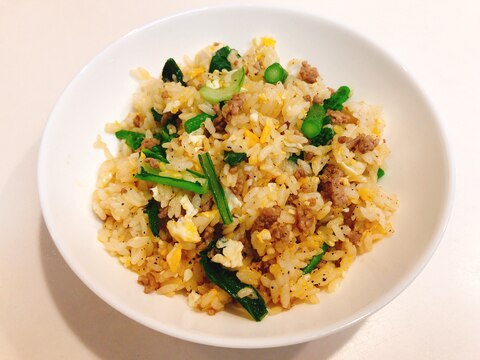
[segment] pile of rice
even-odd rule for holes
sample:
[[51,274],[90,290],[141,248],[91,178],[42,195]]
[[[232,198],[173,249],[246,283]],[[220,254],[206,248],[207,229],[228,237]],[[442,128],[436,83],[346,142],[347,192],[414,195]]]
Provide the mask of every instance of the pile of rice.
[[[381,136],[384,125],[380,108],[361,102],[346,101],[344,111],[358,120],[356,124],[333,125],[335,136],[329,146],[312,146],[299,130],[314,97],[322,100],[330,97],[331,91],[319,78],[311,85],[297,76],[303,60],[293,59],[285,67],[289,75],[284,83],[268,84],[263,81],[263,72],[271,64],[279,61],[275,48],[275,40],[265,37],[253,40],[250,48],[239,58],[234,50],[229,56],[234,68],[244,67],[246,75],[241,91],[245,100],[239,113],[231,117],[224,131],[217,131],[213,120],[207,119],[201,128],[189,134],[183,130],[183,122],[202,112],[215,115],[214,107],[201,97],[199,90],[203,85],[221,86],[222,73],[207,73],[212,55],[224,45],[215,43],[199,52],[193,59],[186,57],[181,67],[187,86],[153,77],[144,69],[135,69],[134,74],[140,81],[139,91],[133,96],[132,110],[123,121],[108,124],[105,131],[112,133],[122,129],[144,133],[150,139],[158,126],[151,113],[152,106],[160,113],[180,114],[179,136],[164,145],[169,163],[162,165],[164,173],[171,173],[173,178],[186,169],[202,172],[197,155],[207,151],[211,154],[219,179],[225,190],[234,220],[229,226],[223,225],[211,193],[201,195],[165,185],[158,185],[135,178],[146,156],[130,149],[122,139],[117,156],[112,155],[99,137],[96,145],[104,148],[107,160],[100,166],[96,190],[93,195],[93,210],[104,223],[98,237],[108,252],[117,257],[123,266],[137,273],[145,291],[170,296],[179,293],[186,294],[189,307],[213,314],[224,309],[228,303],[238,306],[227,293],[208,279],[199,263],[199,254],[215,236],[223,236],[230,248],[212,260],[235,272],[242,282],[253,286],[266,302],[270,313],[276,313],[301,302],[318,303],[317,294],[321,291],[334,291],[358,254],[370,251],[375,242],[394,233],[390,219],[398,205],[396,197],[384,192],[377,182],[377,172],[390,152]],[[338,208],[320,192],[322,170],[329,163],[342,170],[341,187],[348,200],[344,206]],[[363,153],[349,149],[346,143],[337,141],[342,136],[355,139],[360,133],[380,139],[374,150]],[[163,217],[159,237],[152,235],[145,208],[152,196],[159,204]],[[258,216],[267,208],[281,209],[274,225],[267,228],[251,231]],[[247,153],[248,159],[233,168],[223,161],[224,150]],[[304,274],[302,270],[320,250],[323,243],[330,245],[322,260],[310,274]],[[289,161],[289,156],[300,153],[309,154],[308,160]],[[309,214],[313,219],[308,226],[298,223]]]

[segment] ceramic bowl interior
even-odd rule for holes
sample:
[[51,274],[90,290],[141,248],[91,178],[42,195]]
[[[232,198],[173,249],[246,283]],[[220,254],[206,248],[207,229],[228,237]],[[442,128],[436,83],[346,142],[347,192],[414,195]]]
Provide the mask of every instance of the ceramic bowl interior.
[[[75,77],[56,104],[43,135],[39,160],[39,190],[44,218],[55,243],[68,264],[85,284],[110,305],[131,318],[160,332],[191,341],[218,346],[246,348],[274,347],[303,342],[330,334],[354,323],[380,309],[400,293],[418,274],[432,255],[446,225],[452,194],[452,170],[444,137],[434,110],[414,79],[385,52],[361,36],[329,21],[303,13],[280,9],[253,7],[220,7],[189,12],[157,21],[126,35],[99,54]],[[228,44],[241,52],[248,48],[251,38],[269,34],[277,39],[277,48],[281,61],[286,62],[292,58],[304,58],[317,67],[326,84],[333,87],[348,85],[354,92],[354,98],[383,106],[387,126],[385,135],[391,150],[386,177],[382,181],[384,188],[399,195],[400,208],[394,219],[395,235],[376,244],[373,252],[359,256],[336,293],[320,295],[320,305],[300,305],[276,316],[268,316],[260,324],[227,310],[212,316],[190,310],[185,297],[147,296],[136,282],[136,275],[122,267],[96,239],[101,224],[91,211],[91,198],[95,185],[97,171],[104,158],[103,153],[92,146],[100,133],[113,150],[117,150],[114,136],[104,134],[104,124],[123,119],[131,104],[131,97],[139,85],[129,72],[133,68],[144,67],[157,77],[167,57],[182,59],[185,54],[192,55],[214,41]]]

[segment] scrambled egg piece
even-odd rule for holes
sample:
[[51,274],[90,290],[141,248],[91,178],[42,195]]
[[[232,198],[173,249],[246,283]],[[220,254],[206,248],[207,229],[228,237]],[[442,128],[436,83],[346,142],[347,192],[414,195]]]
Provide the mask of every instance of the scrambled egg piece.
[[262,37],[261,40],[261,44],[264,46],[268,46],[275,47],[276,43],[276,40],[270,37]]
[[211,260],[224,266],[230,268],[236,268],[242,266],[243,260],[242,255],[243,245],[240,241],[232,240],[226,238],[222,238],[217,241],[216,247],[222,249],[222,254],[215,254]]
[[263,229],[262,231],[258,232],[254,232],[252,238],[252,245],[259,255],[261,256],[265,255],[267,243],[270,243],[271,238],[271,234],[269,230],[267,229]]
[[361,199],[365,201],[372,201],[374,197],[374,193],[373,193],[372,189],[364,187],[357,187],[357,191],[360,196]]
[[201,241],[201,239],[197,228],[193,222],[191,217],[187,216],[181,218],[177,221],[173,220],[168,221],[167,228],[170,234],[176,241],[180,243],[184,242],[193,243],[197,243]]
[[246,128],[244,132],[245,138],[248,142],[249,146],[253,146],[261,141],[260,140],[252,131],[251,131],[247,129]]
[[197,227],[197,228],[199,232],[203,232],[205,229],[216,217],[219,218],[219,213],[217,209],[212,210],[198,213],[195,217],[192,218],[193,221]]
[[178,243],[176,244],[175,244],[171,251],[167,254],[166,259],[167,262],[171,271],[175,273],[176,271],[177,273],[180,264],[182,252],[182,246]]
[[259,140],[262,144],[267,142],[271,133],[273,125],[273,124],[270,118],[267,118],[266,123],[263,129]]

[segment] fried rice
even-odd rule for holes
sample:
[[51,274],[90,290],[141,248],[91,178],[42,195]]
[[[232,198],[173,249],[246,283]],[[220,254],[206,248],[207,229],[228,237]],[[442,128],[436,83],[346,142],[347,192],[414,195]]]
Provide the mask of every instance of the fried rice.
[[[111,134],[124,130],[142,134],[141,146],[134,149],[125,138],[119,142],[118,152],[113,156],[99,137],[96,145],[104,149],[107,159],[100,167],[93,197],[93,210],[102,222],[98,237],[109,253],[118,258],[122,265],[138,274],[138,281],[147,293],[171,296],[178,293],[185,294],[189,307],[212,315],[228,306],[240,307],[239,299],[261,297],[272,315],[300,303],[318,303],[318,292],[335,290],[358,255],[371,250],[375,242],[394,233],[391,218],[398,206],[397,198],[381,189],[378,178],[389,152],[382,134],[384,126],[381,107],[348,99],[340,110],[326,110],[330,121],[324,125],[335,135],[326,144],[316,145],[300,131],[310,108],[315,104],[322,105],[338,91],[325,86],[316,69],[302,59],[292,59],[285,66],[287,79],[272,84],[265,81],[265,69],[280,61],[275,50],[275,40],[269,37],[253,39],[249,49],[241,55],[230,48],[227,59],[232,68],[209,72],[213,55],[226,46],[215,42],[191,58],[185,57],[181,70],[183,78],[170,81],[154,77],[145,69],[139,68],[131,71],[140,83],[138,91],[134,94],[132,108],[124,120],[107,124],[106,131]],[[224,223],[212,191],[197,193],[181,188],[140,179],[136,176],[145,168],[154,169],[158,175],[205,185],[198,154],[209,152],[232,216],[231,224]],[[208,255],[208,261],[235,275],[237,281],[246,286],[233,295],[209,277],[201,261],[212,241],[214,245]],[[215,104],[203,97],[200,88],[223,89],[240,68],[246,74],[238,92],[229,99]],[[185,123],[203,112],[205,119],[198,129],[190,132],[185,131]],[[226,152],[245,154],[240,162],[230,165],[226,160]],[[166,162],[150,156],[148,150],[160,148]],[[157,136],[161,128],[166,132],[168,141]],[[157,211],[152,219],[149,208],[152,203]]]

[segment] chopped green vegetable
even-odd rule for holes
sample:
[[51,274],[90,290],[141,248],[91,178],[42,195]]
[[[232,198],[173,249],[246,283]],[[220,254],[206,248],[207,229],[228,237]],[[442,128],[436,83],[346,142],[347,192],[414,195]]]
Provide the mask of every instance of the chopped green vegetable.
[[155,121],[160,122],[162,119],[163,115],[156,111],[154,107],[153,106],[150,110],[153,116]]
[[[162,155],[165,159],[166,157],[166,149],[162,147],[161,143],[160,145],[153,146],[151,149],[154,153]],[[161,141],[161,139],[157,139],[160,141]]]
[[145,211],[148,215],[149,225],[153,235],[157,237],[158,237],[159,233],[159,216],[158,218],[159,210],[159,206],[158,202],[154,199],[152,198],[148,203],[145,209]]
[[206,179],[206,176],[200,173],[190,169],[187,169],[185,170],[194,176],[200,178]]
[[350,89],[346,86],[340,86],[337,91],[332,94],[330,98],[326,99],[323,103],[323,107],[326,109],[338,110],[342,110],[343,106],[343,104],[348,98],[350,93]]
[[216,117],[205,113],[201,113],[187,120],[184,125],[185,130],[188,134],[194,131],[199,129],[208,117],[209,118],[213,120]]
[[166,62],[163,68],[162,73],[162,78],[164,82],[172,82],[170,81],[182,83],[180,84],[185,85],[187,84],[183,81],[183,74],[173,58],[169,58]]
[[327,251],[329,247],[326,243],[322,243],[324,244],[321,247],[321,252],[313,257],[310,261],[308,265],[302,269],[304,274],[307,274],[313,271],[323,257],[326,251]]
[[379,168],[377,172],[377,180],[378,180],[384,176],[385,175],[385,171],[381,168]]
[[297,163],[297,162],[299,159],[303,160],[304,158],[304,154],[302,151],[299,155],[295,154],[293,154],[287,159],[292,162]]
[[274,63],[268,67],[267,68],[264,73],[264,78],[266,82],[272,84],[277,84],[275,83],[280,82],[284,83],[284,82],[288,76],[288,72],[278,63]]
[[228,46],[224,46],[215,53],[212,58],[210,64],[209,69],[209,73],[213,73],[216,70],[221,71],[224,69],[228,70],[226,71],[231,71],[232,69],[231,63],[229,62],[228,57],[232,49]]
[[227,225],[233,223],[233,217],[230,210],[225,194],[224,190],[217,176],[210,154],[208,152],[198,155],[199,161],[203,171],[208,181],[209,188],[212,192],[214,200],[216,204],[221,217],[223,223]]
[[231,151],[224,151],[224,161],[230,165],[231,166],[235,166],[241,162],[246,160],[247,158],[247,154],[243,152],[239,153],[238,153]]
[[301,129],[302,133],[308,138],[310,139],[310,144],[315,146],[326,145],[332,140],[335,135],[334,130],[330,127],[326,127],[325,125],[331,124],[331,120],[329,116],[326,116],[326,112],[325,108],[321,105],[317,104],[313,104],[310,108],[303,122]]
[[126,144],[133,150],[134,150],[138,149],[141,145],[145,137],[145,134],[140,133],[131,131],[124,130],[120,130],[115,133],[115,134],[118,139],[122,139],[125,140]]
[[167,128],[161,128],[159,132],[156,134],[154,134],[154,137],[162,143],[170,142],[172,139],[178,137],[179,135],[175,133],[170,135],[166,129]]
[[[168,142],[172,140],[173,138],[178,137],[178,134],[176,133],[177,129],[177,125],[176,121],[178,120],[178,115],[171,115],[166,121],[166,122],[160,129],[158,133],[154,134],[154,137],[160,141],[162,143]],[[163,115],[159,113],[152,107],[151,112],[153,116],[155,121],[159,122],[163,119]],[[169,132],[167,127],[170,125],[175,127],[175,132],[171,134]]]
[[[255,321],[261,321],[268,313],[265,302],[264,300],[253,286],[245,284],[238,279],[235,272],[227,270],[217,263],[211,261],[207,253],[214,247],[217,241],[213,240],[205,250],[200,253],[200,263],[203,268],[205,273],[209,279],[211,281],[228,293],[228,294],[245,308]],[[238,292],[246,287],[251,288],[256,298],[246,297],[241,298],[238,296]]]
[[[159,152],[153,151],[149,149],[142,149],[142,153],[144,153],[147,157],[151,158],[156,159],[164,163],[168,164],[169,162],[165,157],[164,155]],[[157,148],[159,147],[155,147],[153,148]]]
[[200,89],[200,93],[204,99],[213,104],[218,103],[222,101],[229,100],[236,94],[239,93],[244,80],[245,75],[245,71],[242,67],[234,72],[231,76],[231,83],[227,87],[215,89],[204,86]]
[[310,143],[315,146],[323,146],[329,144],[335,135],[335,131],[330,127],[323,127],[321,130],[320,134],[310,140]]
[[197,182],[192,182],[181,179],[174,178],[156,175],[150,173],[146,171],[144,167],[142,167],[141,172],[135,175],[136,179],[153,182],[159,184],[166,185],[179,188],[190,191],[200,194],[204,194],[207,192],[206,188]]
[[315,103],[310,107],[304,120],[302,124],[301,131],[307,138],[311,139],[320,134],[323,124],[323,120],[325,116],[325,110],[323,106]]

